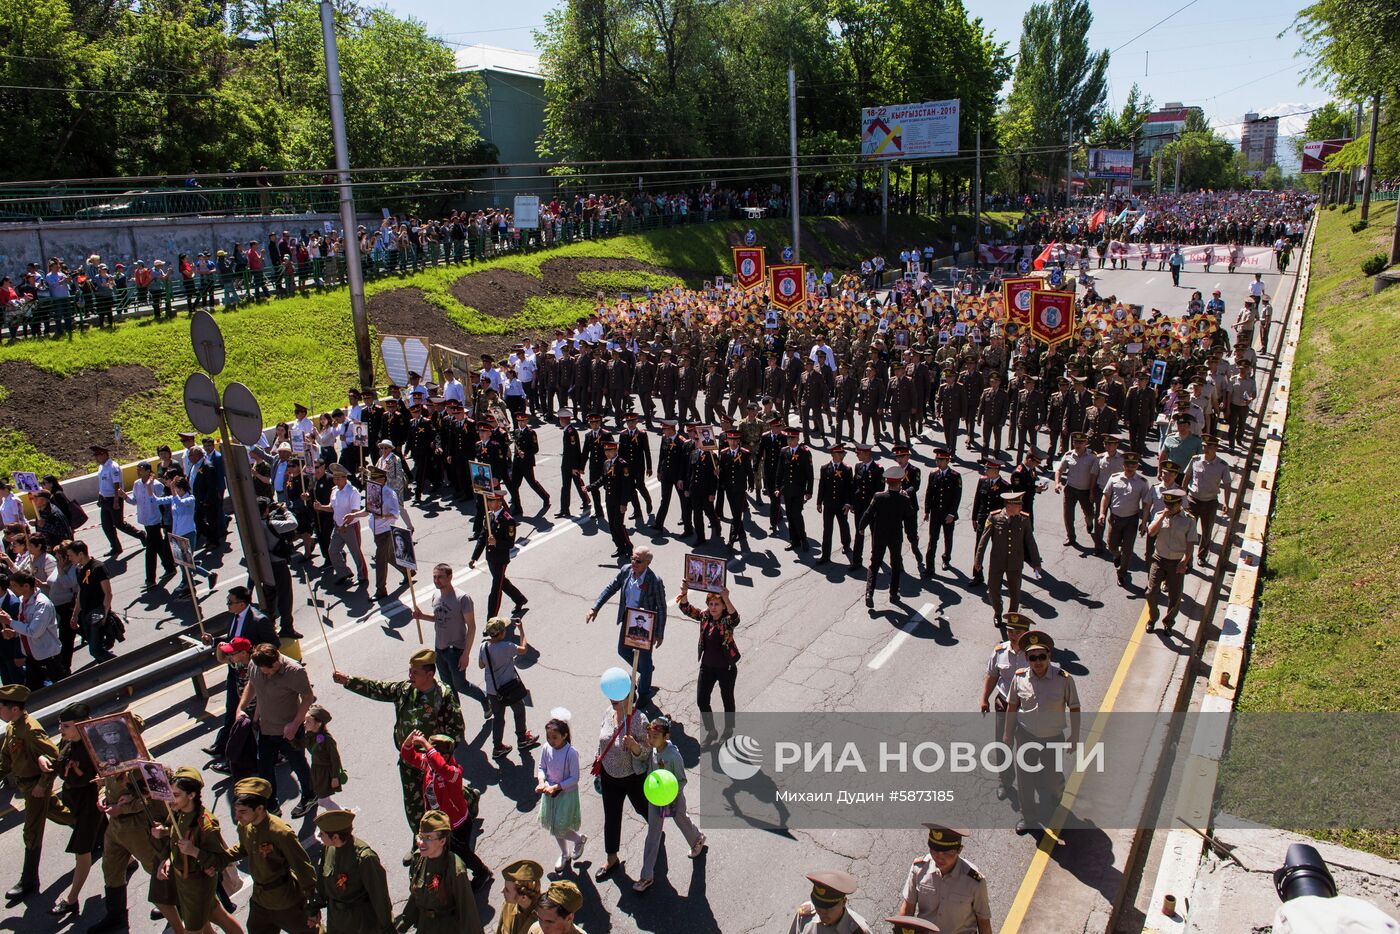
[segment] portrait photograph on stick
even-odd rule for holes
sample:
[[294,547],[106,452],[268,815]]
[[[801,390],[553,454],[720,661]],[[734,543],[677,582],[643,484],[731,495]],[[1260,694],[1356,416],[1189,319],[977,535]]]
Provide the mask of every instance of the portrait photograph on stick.
[[77,725],[84,743],[96,768],[98,777],[103,778],[134,768],[138,760],[149,760],[149,755],[131,714],[126,711],[85,721]]

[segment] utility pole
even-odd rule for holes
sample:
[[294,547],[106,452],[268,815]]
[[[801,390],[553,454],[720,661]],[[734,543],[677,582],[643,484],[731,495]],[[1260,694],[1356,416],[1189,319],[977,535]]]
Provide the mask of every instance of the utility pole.
[[[1353,203],[1358,192],[1360,179],[1359,169],[1353,168],[1348,173],[1350,184],[1348,195],[1348,201]],[[1361,137],[1364,111],[1364,101],[1358,100],[1356,106],[1354,138]]]
[[1175,167],[1174,193],[1180,193],[1182,154],[1179,146],[1176,154]]
[[1074,143],[1073,128],[1073,119],[1070,115],[1068,126],[1067,167],[1066,192],[1066,208],[1069,208],[1072,198],[1072,164]]
[[1359,216],[1362,221],[1368,220],[1369,209],[1372,191],[1375,159],[1376,140],[1378,132],[1378,121],[1380,101],[1380,94],[1376,93],[1372,96],[1371,105],[1371,116],[1370,131],[1367,149],[1367,159],[1364,178],[1362,184],[1362,199]]
[[363,389],[374,386],[374,369],[358,240],[356,218],[351,185],[344,107],[334,23],[334,10],[330,0],[321,0],[320,6],[335,158],[339,189],[341,221],[345,240],[344,259],[347,271],[360,384]]
[[791,234],[795,262],[801,262],[799,203],[797,131],[795,81],[795,71],[790,62],[788,71],[789,109],[790,165],[790,192],[792,229]]
[[979,119],[976,135],[975,183],[974,232],[974,265],[980,264],[981,226],[982,176],[981,172],[982,138],[982,131]]
[[1154,194],[1161,194],[1161,182],[1162,160],[1160,149],[1155,153],[1156,169],[1154,173]]

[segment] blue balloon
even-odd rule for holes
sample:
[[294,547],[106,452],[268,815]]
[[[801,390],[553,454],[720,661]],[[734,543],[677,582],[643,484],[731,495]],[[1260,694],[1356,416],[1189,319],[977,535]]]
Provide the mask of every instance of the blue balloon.
[[617,702],[623,700],[630,694],[632,687],[630,674],[628,670],[618,667],[612,667],[605,671],[600,678],[600,688],[603,694],[611,701]]

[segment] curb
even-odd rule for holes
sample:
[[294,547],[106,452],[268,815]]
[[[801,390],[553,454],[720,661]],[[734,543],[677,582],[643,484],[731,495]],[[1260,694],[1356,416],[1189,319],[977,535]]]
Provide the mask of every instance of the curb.
[[[1264,448],[1253,474],[1255,481],[1248,514],[1234,562],[1235,572],[1209,672],[1209,680],[1199,708],[1202,713],[1230,713],[1234,709],[1240,678],[1248,657],[1248,638],[1255,614],[1255,601],[1276,484],[1290,395],[1293,365],[1301,333],[1317,224],[1314,217],[1303,250],[1286,329],[1282,336],[1272,390],[1260,424]],[[1205,843],[1195,831],[1175,828],[1182,821],[1209,831],[1220,761],[1226,749],[1227,732],[1199,731],[1193,742],[1183,775],[1182,789],[1163,848],[1161,861],[1148,904],[1143,934],[1183,934],[1191,911],[1190,901],[1205,850]],[[1161,907],[1168,896],[1176,898],[1176,912],[1167,916]]]

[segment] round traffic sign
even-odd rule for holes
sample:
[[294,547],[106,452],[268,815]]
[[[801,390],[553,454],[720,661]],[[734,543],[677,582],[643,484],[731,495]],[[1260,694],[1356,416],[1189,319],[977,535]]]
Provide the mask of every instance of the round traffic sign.
[[184,388],[184,402],[187,415],[192,425],[198,432],[207,435],[217,432],[219,428],[219,395],[216,387],[210,378],[203,373],[193,373],[187,378]]
[[223,394],[224,412],[230,431],[239,442],[246,446],[254,446],[262,436],[263,430],[260,407],[252,392],[243,383],[235,382],[227,386]]
[[224,368],[226,356],[224,343],[220,329],[214,318],[206,311],[201,310],[195,314],[191,320],[191,337],[196,358],[201,368],[211,375],[219,375]]

